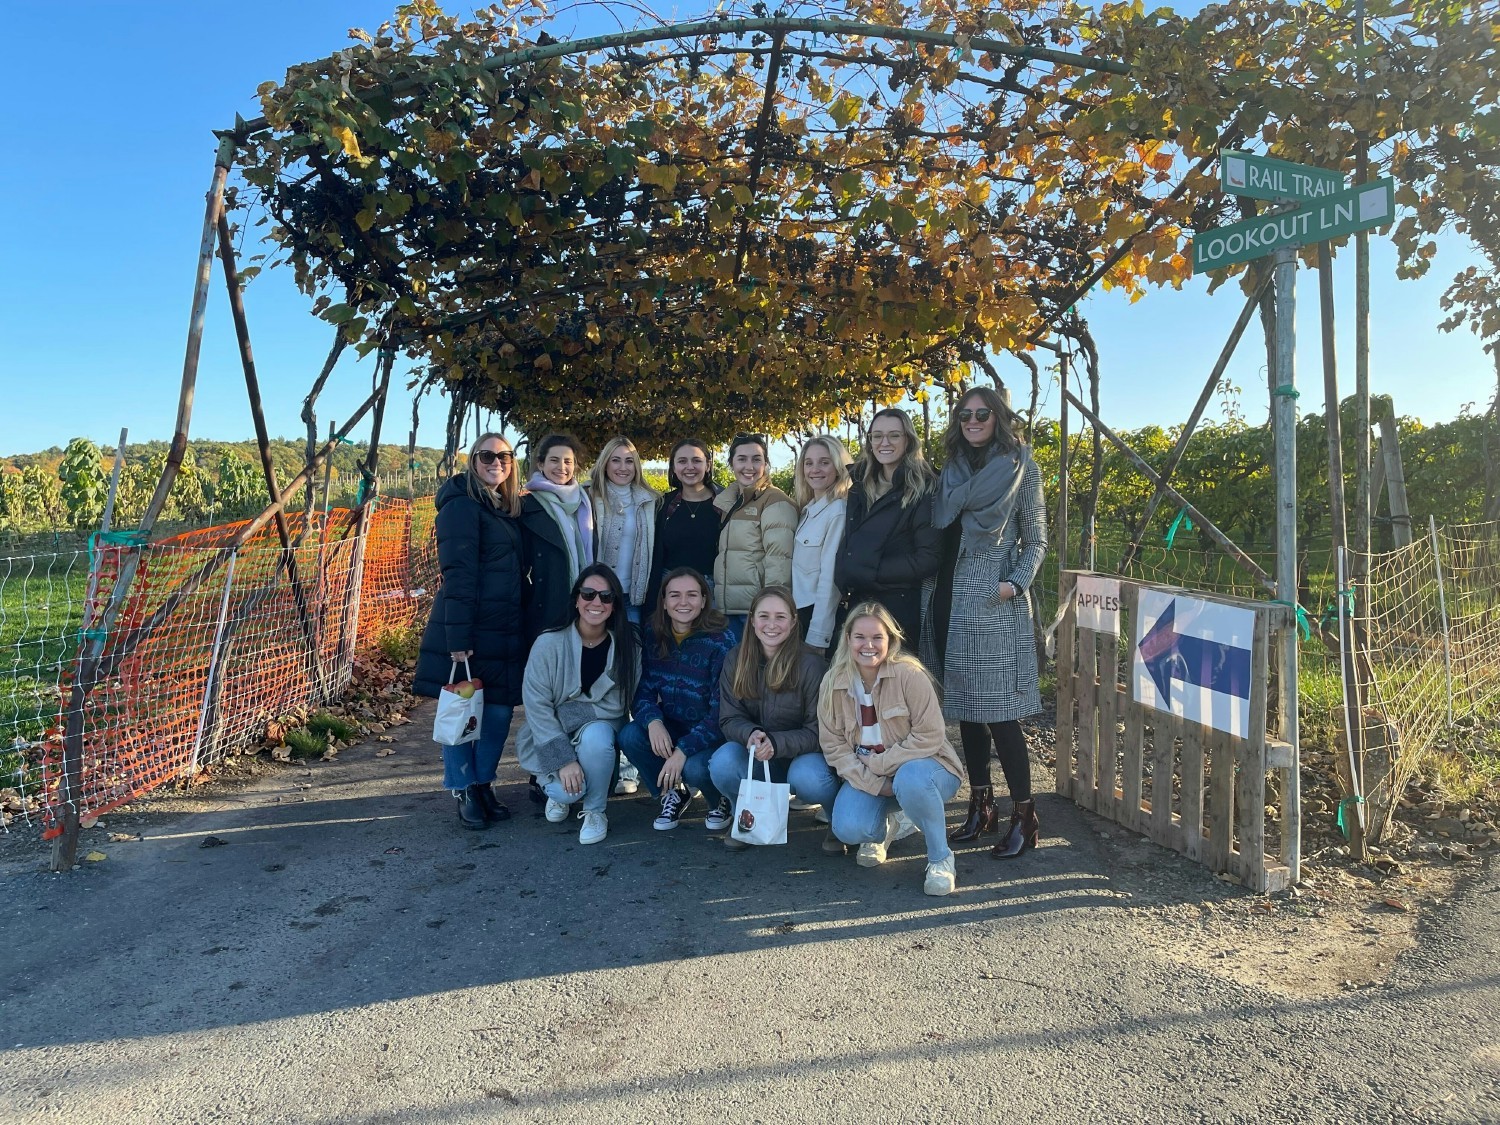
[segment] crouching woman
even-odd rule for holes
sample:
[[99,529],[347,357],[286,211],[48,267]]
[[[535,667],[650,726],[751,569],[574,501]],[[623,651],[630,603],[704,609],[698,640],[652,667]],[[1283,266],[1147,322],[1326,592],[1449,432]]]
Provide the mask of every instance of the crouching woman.
[[547,797],[546,819],[556,824],[566,820],[572,804],[582,802],[581,845],[595,844],[604,840],[609,830],[605,810],[616,765],[616,734],[624,723],[639,671],[639,654],[624,609],[624,596],[619,580],[606,564],[593,564],[582,569],[572,588],[566,624],[544,633],[534,643],[525,671],[522,693],[526,723],[516,741],[519,765],[534,774]]
[[923,888],[928,895],[951,894],[956,882],[954,855],[946,840],[945,803],[957,794],[964,766],[948,740],[936,688],[919,659],[903,648],[901,633],[889,611],[882,604],[868,601],[853,607],[843,625],[835,657],[820,689],[818,713],[822,755],[843,781],[832,809],[832,831],[841,842],[858,846],[857,863],[872,867],[884,863],[889,845],[920,830],[925,838],[928,859]]
[[[826,668],[822,657],[803,649],[795,600],[787,587],[773,586],[760,590],[749,605],[746,637],[725,661],[720,681],[719,725],[727,741],[713,753],[709,769],[714,784],[732,806],[752,757],[767,764],[772,781],[789,784],[793,795],[810,805],[818,804],[831,811],[840,783],[820,752],[817,707],[819,686]],[[824,842],[824,851],[842,855],[845,846],[830,833]],[[731,834],[724,837],[727,848],[746,847]]]

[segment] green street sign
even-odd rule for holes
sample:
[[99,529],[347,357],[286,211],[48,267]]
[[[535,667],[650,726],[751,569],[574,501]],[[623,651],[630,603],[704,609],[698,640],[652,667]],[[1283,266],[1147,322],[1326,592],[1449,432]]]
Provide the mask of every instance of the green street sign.
[[1223,151],[1220,157],[1221,189],[1227,193],[1269,201],[1292,200],[1304,202],[1322,200],[1346,188],[1344,176],[1335,171],[1237,151]]
[[1388,177],[1342,191],[1301,207],[1234,223],[1204,231],[1192,240],[1191,259],[1193,273],[1201,273],[1233,264],[1252,260],[1286,247],[1296,247],[1386,225],[1394,219],[1394,181]]

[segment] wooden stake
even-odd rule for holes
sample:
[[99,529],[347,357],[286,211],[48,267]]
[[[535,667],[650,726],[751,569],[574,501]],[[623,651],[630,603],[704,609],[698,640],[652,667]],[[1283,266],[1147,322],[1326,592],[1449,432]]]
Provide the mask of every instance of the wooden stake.
[[1300,880],[1300,798],[1299,635],[1295,618],[1298,594],[1296,405],[1295,374],[1296,259],[1291,249],[1281,249],[1275,255],[1274,363],[1270,367],[1272,425],[1275,443],[1274,460],[1277,524],[1276,599],[1293,608],[1293,621],[1280,631],[1279,706],[1282,739],[1291,747],[1291,765],[1288,772],[1286,821],[1292,828],[1283,844],[1292,883]]

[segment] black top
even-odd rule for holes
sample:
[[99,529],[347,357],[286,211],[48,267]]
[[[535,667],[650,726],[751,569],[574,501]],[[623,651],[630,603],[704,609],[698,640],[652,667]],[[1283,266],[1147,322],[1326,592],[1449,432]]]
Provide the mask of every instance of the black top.
[[580,670],[580,686],[583,693],[588,693],[606,668],[612,641],[607,633],[602,642],[592,648],[585,645],[582,650]]
[[652,576],[646,599],[648,612],[657,602],[660,583],[665,574],[679,567],[692,567],[711,581],[718,552],[720,526],[719,511],[713,506],[714,494],[701,501],[687,501],[675,492],[666,497],[657,514]]

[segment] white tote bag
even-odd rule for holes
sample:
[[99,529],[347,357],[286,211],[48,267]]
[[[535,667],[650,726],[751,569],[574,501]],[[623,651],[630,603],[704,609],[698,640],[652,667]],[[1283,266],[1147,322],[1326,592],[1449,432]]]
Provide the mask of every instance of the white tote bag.
[[783,783],[773,783],[770,779],[769,762],[761,762],[764,781],[754,779],[755,756],[750,753],[746,777],[740,784],[731,833],[733,838],[747,844],[762,845],[782,844],[786,843],[790,792],[790,785]]
[[[471,678],[468,660],[464,660],[465,680],[455,682],[458,663],[452,665],[449,682],[439,693],[433,729],[433,740],[440,745],[459,745],[479,740],[484,700],[482,681]],[[472,694],[466,699],[460,692],[460,688],[472,687]]]

